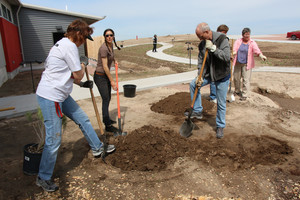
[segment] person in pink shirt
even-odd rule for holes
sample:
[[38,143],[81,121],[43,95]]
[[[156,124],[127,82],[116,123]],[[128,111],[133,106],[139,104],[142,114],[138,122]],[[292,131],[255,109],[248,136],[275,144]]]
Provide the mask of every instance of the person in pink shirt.
[[248,93],[250,89],[250,82],[252,69],[255,67],[254,56],[255,55],[259,56],[263,61],[267,60],[266,56],[263,55],[256,42],[250,38],[251,29],[247,28],[242,29],[242,38],[236,40],[233,47],[233,52],[234,60],[233,58],[234,74],[233,72],[234,78],[235,94],[241,96],[241,100],[246,100],[248,96]]

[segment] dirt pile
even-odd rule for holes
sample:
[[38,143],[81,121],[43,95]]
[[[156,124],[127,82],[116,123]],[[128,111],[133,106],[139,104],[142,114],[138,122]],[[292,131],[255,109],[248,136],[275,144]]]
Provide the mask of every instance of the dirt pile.
[[[191,98],[190,93],[186,92],[178,92],[165,98],[155,103],[151,106],[151,110],[155,112],[164,114],[168,115],[179,116],[183,116],[184,111],[189,108],[191,104]],[[214,103],[210,102],[206,99],[202,97],[203,114],[205,115],[211,112],[214,106]]]
[[176,132],[155,127],[151,126],[144,126],[131,132],[127,137],[118,137],[115,142],[117,151],[108,157],[107,160],[112,165],[126,171],[132,170],[143,171],[159,171],[167,168],[168,165],[173,163],[178,157],[189,157],[200,162],[204,165],[208,165],[215,168],[222,168],[230,170],[235,170],[249,168],[258,165],[272,165],[287,162],[287,156],[292,155],[293,150],[286,142],[267,136],[263,136],[259,137],[251,135],[242,137],[236,135],[230,138],[225,138],[221,140],[217,140],[213,137],[203,140],[193,140],[182,137]]
[[116,144],[117,151],[110,156],[108,158],[113,166],[120,168],[123,170],[154,171],[165,169],[170,162],[179,157],[186,156],[186,154],[189,150],[192,142],[180,136],[179,134],[169,130],[164,130],[160,128],[149,125],[147,125],[133,131],[126,137],[118,137]]
[[[285,142],[269,136],[260,136],[250,135],[244,136],[234,133],[230,133],[232,137],[226,137],[221,140],[216,140],[213,136],[203,139],[193,139],[181,137],[179,133],[170,130],[166,130],[151,125],[147,125],[130,132],[128,136],[116,138],[114,142],[118,150],[107,159],[112,165],[126,171],[130,170],[145,171],[159,171],[167,168],[169,164],[173,164],[175,160],[181,157],[188,157],[192,159],[200,161],[201,165],[208,165],[215,168],[220,168],[228,170],[235,170],[249,168],[258,165],[272,165],[287,162],[287,156],[293,155],[293,149]],[[170,115],[182,115],[186,106],[190,102],[189,93],[183,92],[179,92],[169,96],[152,105],[151,110]],[[205,112],[208,113],[214,108],[214,104],[204,99]]]

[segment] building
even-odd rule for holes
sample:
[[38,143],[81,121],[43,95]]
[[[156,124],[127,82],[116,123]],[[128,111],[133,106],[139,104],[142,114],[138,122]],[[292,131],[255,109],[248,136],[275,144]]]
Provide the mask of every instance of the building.
[[[46,58],[50,49],[56,42],[62,38],[69,24],[76,19],[83,19],[90,25],[105,18],[106,17],[100,17],[71,12],[43,7],[26,4],[22,4],[19,0],[0,0],[1,7],[0,10],[0,86],[6,81],[13,78],[19,71],[22,66],[21,64],[39,61],[43,62]],[[79,48],[80,55],[87,55],[87,48],[85,44]]]

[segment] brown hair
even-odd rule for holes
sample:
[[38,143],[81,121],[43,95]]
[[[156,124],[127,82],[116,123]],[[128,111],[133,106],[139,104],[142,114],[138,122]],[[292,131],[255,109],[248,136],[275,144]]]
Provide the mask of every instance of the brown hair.
[[[73,42],[75,42],[75,43],[79,41],[79,42],[84,43],[87,37],[93,33],[93,28],[89,27],[89,25],[84,21],[80,19],[76,19],[78,20],[75,20],[68,26],[67,31],[65,34],[65,37],[69,37],[72,38]],[[81,34],[77,35],[78,30]]]
[[227,33],[229,29],[227,25],[223,24],[221,25],[217,28],[217,32],[223,32]]

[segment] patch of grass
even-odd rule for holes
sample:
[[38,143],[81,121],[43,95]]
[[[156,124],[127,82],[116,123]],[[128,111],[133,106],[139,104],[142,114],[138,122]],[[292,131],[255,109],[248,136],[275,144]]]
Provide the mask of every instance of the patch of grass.
[[[177,56],[180,57],[189,58],[187,47],[188,49],[188,43],[187,45],[186,43],[185,45],[186,41],[178,41],[173,43],[173,47],[168,49],[164,50],[164,53],[171,55]],[[191,47],[194,49],[190,51],[192,55],[191,58],[193,59],[197,59],[198,55],[198,46],[196,46],[200,43],[196,41],[192,41],[190,46],[189,47]]]
[[[146,51],[152,50],[152,44],[148,44],[144,45],[141,45],[123,48],[121,51],[115,50],[115,55],[116,59],[120,64],[123,61],[127,61],[118,67],[124,70],[128,69],[128,73],[123,73],[119,76],[120,81],[129,80],[140,78],[143,78],[163,75],[175,73],[179,73],[193,70],[197,69],[196,66],[190,68],[189,64],[185,64],[173,62],[166,61],[153,58],[146,55]],[[135,63],[131,66],[126,66],[125,67],[126,63]],[[157,48],[162,47],[159,44]],[[135,70],[134,69],[140,67],[140,68]]]

